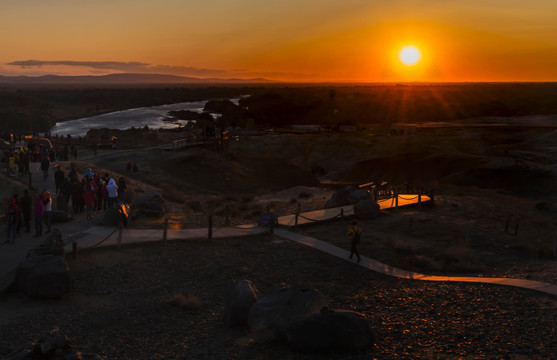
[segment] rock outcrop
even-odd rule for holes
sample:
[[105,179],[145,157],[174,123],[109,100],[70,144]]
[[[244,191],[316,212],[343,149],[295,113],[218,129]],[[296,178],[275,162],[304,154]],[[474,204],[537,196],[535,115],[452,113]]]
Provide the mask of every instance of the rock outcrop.
[[319,313],[322,309],[328,305],[328,299],[317,290],[315,289],[302,288],[297,286],[289,286],[291,287],[280,288],[264,295],[261,299],[251,306],[248,317],[248,326],[255,340],[260,342],[276,339],[277,335],[277,329],[284,326],[291,321],[300,318]]
[[375,342],[375,337],[367,321],[364,316],[358,313],[350,311],[337,310],[335,311],[324,311],[321,313],[309,316],[305,318],[292,321],[280,330],[279,334],[282,340],[285,341],[292,350],[309,353],[322,353],[330,351],[344,351],[351,352],[368,350],[372,348]]
[[243,326],[247,324],[249,312],[252,305],[256,303],[260,296],[260,294],[253,283],[248,280],[244,280],[230,284],[226,292],[225,299],[225,325],[228,327],[232,327]]

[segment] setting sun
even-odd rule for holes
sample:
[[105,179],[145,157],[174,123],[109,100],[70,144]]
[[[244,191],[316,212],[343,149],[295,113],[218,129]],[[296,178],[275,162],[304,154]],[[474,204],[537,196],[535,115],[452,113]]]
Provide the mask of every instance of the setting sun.
[[411,66],[416,64],[420,61],[421,57],[421,53],[419,49],[413,46],[405,46],[400,50],[399,55],[399,60],[404,64],[408,66]]

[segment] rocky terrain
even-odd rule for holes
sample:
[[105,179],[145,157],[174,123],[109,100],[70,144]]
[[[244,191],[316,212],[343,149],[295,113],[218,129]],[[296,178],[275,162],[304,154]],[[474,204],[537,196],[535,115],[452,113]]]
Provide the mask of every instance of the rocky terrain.
[[[77,259],[68,259],[72,275],[71,293],[57,301],[31,300],[16,292],[1,297],[2,312],[0,349],[2,353],[28,344],[56,327],[69,336],[81,351],[98,354],[107,359],[172,359],[176,358],[229,359],[348,359],[467,359],[488,358],[521,359],[552,359],[557,351],[555,331],[557,300],[551,296],[516,288],[474,284],[429,283],[401,280],[373,273],[351,263],[269,235],[246,238],[158,243],[123,248],[83,251]],[[226,153],[197,148],[176,152],[145,150],[106,152],[91,160],[83,148],[83,161],[73,162],[81,171],[88,167],[129,179],[131,197],[159,189],[168,201],[172,227],[205,227],[208,214],[215,214],[217,224],[223,224],[226,210],[234,224],[255,222],[267,208],[276,215],[294,213],[299,203],[303,211],[322,208],[335,189],[318,187],[320,181],[359,183],[384,181],[400,189],[424,187],[435,189],[435,204],[431,207],[391,210],[377,218],[360,222],[364,230],[361,252],[367,256],[404,269],[433,274],[518,277],[555,283],[557,268],[553,247],[557,228],[554,186],[557,166],[556,131],[549,128],[500,131],[473,129],[440,129],[410,136],[392,136],[372,128],[357,133],[311,134],[271,134],[238,138]],[[290,283],[316,288],[329,297],[332,308],[355,310],[365,315],[378,338],[374,349],[364,353],[312,355],[293,353],[280,343],[254,344],[246,328],[227,329],[223,323],[224,292],[230,280],[250,279],[262,293]],[[345,235],[349,223],[349,219],[303,227],[297,230],[347,249],[349,245]],[[141,218],[131,224],[135,227],[161,227],[162,219]],[[138,164],[139,171],[128,175],[126,167],[128,160]],[[168,300],[181,293],[186,300],[174,306]]]

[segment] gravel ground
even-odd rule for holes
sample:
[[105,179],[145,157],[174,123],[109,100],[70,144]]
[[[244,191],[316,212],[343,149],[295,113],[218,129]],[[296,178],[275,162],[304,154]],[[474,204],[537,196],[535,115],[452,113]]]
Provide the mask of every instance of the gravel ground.
[[[57,327],[71,338],[79,351],[96,353],[107,359],[424,359],[554,359],[557,352],[557,298],[517,288],[475,284],[434,283],[400,280],[374,273],[349,263],[292,242],[261,236],[245,238],[157,243],[126,247],[118,251],[112,248],[84,251],[75,259],[68,259],[73,279],[71,293],[57,301],[28,300],[23,294],[11,293],[0,298],[1,307],[11,306],[18,315],[2,320],[0,330],[0,348],[17,348],[25,346]],[[223,322],[223,295],[228,282],[242,279],[252,280],[261,292],[266,292],[283,284],[297,284],[314,287],[329,296],[332,308],[350,309],[365,314],[377,335],[376,348],[368,352],[356,354],[341,353],[314,355],[292,353],[281,343],[251,344],[241,340],[250,334],[246,328],[227,329]],[[200,307],[188,309],[170,306],[166,301],[172,296],[186,291],[201,303]]]

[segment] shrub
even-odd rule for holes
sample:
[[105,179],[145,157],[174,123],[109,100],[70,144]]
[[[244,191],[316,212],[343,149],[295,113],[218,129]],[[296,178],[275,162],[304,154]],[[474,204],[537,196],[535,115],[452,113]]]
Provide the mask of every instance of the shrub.
[[302,192],[300,193],[299,193],[298,197],[301,199],[308,199],[312,197],[313,195],[310,193],[306,192]]
[[199,212],[202,210],[202,207],[200,202],[199,201],[191,200],[186,202],[186,206],[194,212],[194,213]]
[[556,254],[554,253],[554,249],[548,244],[543,244],[534,249],[534,254],[535,254],[537,258],[544,259],[550,259],[555,258]]
[[253,200],[253,196],[244,196],[243,198],[242,196],[241,202],[244,203],[248,203],[252,201]]
[[417,245],[413,244],[410,242],[400,239],[396,239],[392,241],[392,245],[395,251],[398,251],[404,253],[414,253],[420,249]]
[[198,297],[189,293],[188,294],[178,293],[163,301],[167,304],[174,307],[178,307],[184,310],[193,310],[200,309],[203,307],[201,302]]

